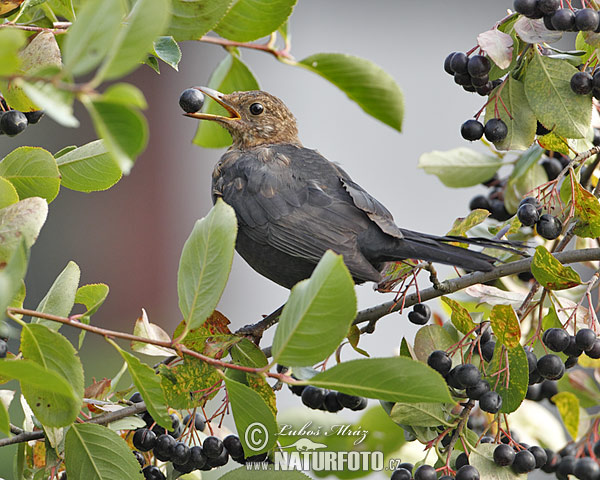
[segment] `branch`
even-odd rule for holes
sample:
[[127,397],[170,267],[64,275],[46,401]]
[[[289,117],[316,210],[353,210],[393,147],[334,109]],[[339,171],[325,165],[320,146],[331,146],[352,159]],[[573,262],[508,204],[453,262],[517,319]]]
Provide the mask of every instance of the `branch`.
[[265,52],[270,54],[279,60],[295,61],[294,59],[287,49],[280,50],[273,47],[272,42],[263,43],[263,44],[250,43],[236,42],[217,37],[204,35],[198,41],[222,46],[226,48],[229,47],[246,48]]
[[[442,289],[430,288],[420,291],[420,301],[426,301],[461,290],[470,286],[495,280],[507,276],[531,270],[530,269],[532,258],[521,260],[501,265],[488,272],[474,272],[461,277],[441,282]],[[368,322],[372,324],[384,316],[399,310],[403,307],[408,307],[420,302],[416,292],[406,296],[404,304],[393,301],[388,302],[362,310],[358,314],[353,323],[357,324]],[[600,260],[600,248],[580,250],[572,250],[555,254],[555,258],[564,264],[576,263],[594,260]]]
[[[103,425],[146,411],[146,406],[144,402],[139,402],[114,412],[109,412],[85,421],[84,423],[90,423]],[[16,435],[8,438],[0,439],[0,447],[26,442],[33,440],[39,440],[45,437],[44,431],[40,430],[31,432],[25,431],[21,431],[16,427],[10,429],[12,430],[21,432]]]

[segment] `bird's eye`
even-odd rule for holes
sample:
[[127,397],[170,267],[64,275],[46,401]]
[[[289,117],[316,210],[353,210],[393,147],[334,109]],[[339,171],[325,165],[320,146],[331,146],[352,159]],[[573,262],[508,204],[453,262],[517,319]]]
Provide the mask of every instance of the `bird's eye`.
[[253,103],[249,108],[250,112],[254,115],[260,115],[264,110],[264,108],[262,104],[258,103]]

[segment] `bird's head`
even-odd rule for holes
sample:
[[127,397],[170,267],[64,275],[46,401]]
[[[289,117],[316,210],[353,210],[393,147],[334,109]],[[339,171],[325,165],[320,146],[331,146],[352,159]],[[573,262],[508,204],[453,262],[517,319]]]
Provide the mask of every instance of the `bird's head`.
[[201,112],[184,114],[189,117],[217,122],[229,131],[233,140],[233,147],[239,149],[247,149],[260,145],[285,143],[300,144],[295,117],[279,98],[263,91],[243,91],[224,94],[207,87],[194,87],[214,100],[227,110],[229,116],[218,115]]

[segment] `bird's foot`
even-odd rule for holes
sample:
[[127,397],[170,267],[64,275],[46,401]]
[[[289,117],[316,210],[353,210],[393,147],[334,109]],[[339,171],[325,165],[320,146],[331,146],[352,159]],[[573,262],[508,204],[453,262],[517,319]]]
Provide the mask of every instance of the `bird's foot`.
[[269,328],[277,323],[283,309],[283,305],[276,310],[267,316],[266,316],[260,321],[254,324],[250,324],[240,328],[234,334],[247,337],[257,345],[258,345],[265,331]]

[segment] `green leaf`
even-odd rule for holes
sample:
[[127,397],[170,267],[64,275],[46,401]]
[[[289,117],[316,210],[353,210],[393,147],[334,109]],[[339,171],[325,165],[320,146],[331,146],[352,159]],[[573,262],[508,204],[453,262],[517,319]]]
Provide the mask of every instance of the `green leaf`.
[[233,360],[236,364],[256,368],[260,368],[265,367],[268,363],[267,358],[260,348],[252,342],[246,338],[241,338],[241,340],[232,346],[230,353]]
[[158,61],[156,57],[152,55],[148,55],[146,58],[144,63],[152,68],[156,73],[160,74],[160,67]]
[[492,330],[496,336],[498,341],[510,349],[517,347],[520,343],[521,334],[519,321],[513,308],[511,305],[494,305],[490,313],[489,319],[491,323]]
[[[209,87],[226,94],[236,91],[258,90],[259,86],[257,81],[252,73],[244,63],[238,58],[232,55],[228,55],[217,67],[212,74],[207,87]],[[207,121],[200,121],[196,134],[193,141],[196,145],[207,148],[221,148],[230,145],[232,141],[229,133],[222,127],[215,122]],[[227,112],[216,102],[211,102],[206,103],[202,111],[205,113],[216,114],[223,114]]]
[[436,175],[446,187],[457,188],[475,186],[492,178],[497,170],[502,166],[502,160],[498,157],[484,154],[465,147],[460,147],[447,151],[434,151],[422,154],[419,159],[418,167],[424,169],[426,173]]
[[35,147],[19,147],[5,157],[0,163],[0,175],[11,182],[17,191],[21,199],[32,197],[41,197],[50,202],[57,196],[60,186],[59,171],[53,156],[44,149]]
[[38,197],[30,197],[0,210],[0,236],[3,240],[0,243],[0,264],[7,262],[10,257],[23,240],[26,248],[30,248],[34,244],[47,217],[48,207],[46,201]]
[[4,318],[6,309],[8,306],[12,305],[14,300],[24,288],[23,280],[26,274],[29,256],[29,251],[24,241],[22,241],[14,248],[11,256],[7,259],[4,267],[0,269],[0,312],[2,312],[0,320]]
[[66,36],[63,48],[64,54],[63,58],[66,71],[75,75],[82,75],[94,69],[110,51],[121,27],[121,20],[124,14],[123,2],[119,0],[90,0],[84,3],[77,16],[77,20],[69,28],[69,32]]
[[552,129],[555,134],[571,138],[581,138],[585,137],[591,121],[592,101],[590,95],[576,95],[570,87],[570,79],[578,70],[564,60],[549,58],[536,52],[527,68],[525,75],[525,92],[530,105],[538,120],[545,126]]
[[322,53],[313,55],[301,60],[298,64],[320,75],[338,87],[354,101],[368,114],[397,130],[401,132],[404,110],[404,101],[402,91],[394,79],[381,68],[368,60],[361,58],[344,54],[328,53]]
[[124,173],[128,174],[136,157],[145,149],[148,139],[148,126],[145,118],[136,110],[126,105],[101,100],[85,101],[86,107],[92,118],[97,133],[103,140],[108,151]]
[[103,99],[108,102],[113,103],[118,103],[140,109],[147,109],[148,107],[145,97],[141,90],[135,86],[129,83],[119,83],[109,86],[103,94]]
[[232,262],[237,232],[237,222],[234,210],[222,200],[218,199],[215,205],[206,217],[197,221],[192,232],[184,244],[179,265],[177,286],[179,299],[179,306],[186,323],[186,329],[182,337],[191,329],[197,328],[210,316],[217,305],[227,282]]
[[581,279],[578,273],[570,267],[564,266],[555,258],[552,255],[545,247],[540,245],[536,249],[531,266],[531,272],[539,283],[545,288],[551,290],[559,290],[571,288],[581,284]]
[[426,362],[429,355],[435,350],[446,350],[456,342],[447,331],[442,327],[438,325],[428,325],[419,329],[415,335],[414,346],[414,351],[417,359],[423,362]]
[[286,365],[301,366],[309,366],[324,359],[334,351],[347,335],[352,322],[356,315],[357,302],[352,278],[343,261],[343,257],[328,250],[323,256],[309,279],[305,279],[294,286],[283,310],[275,334],[272,347],[273,361]]
[[297,470],[290,470],[282,471],[281,469],[275,470],[275,466],[271,465],[267,465],[264,469],[261,465],[260,469],[253,470],[243,466],[229,471],[219,478],[219,480],[298,480],[310,480],[310,477]]
[[555,395],[551,399],[556,406],[563,422],[572,439],[578,439],[578,434],[580,411],[579,399],[573,393],[567,392],[560,392]]
[[2,209],[18,202],[19,198],[18,194],[12,183],[6,179],[0,176],[0,209]]
[[452,311],[451,320],[456,329],[462,333],[466,334],[473,330],[476,326],[473,321],[467,309],[460,304],[456,301],[442,295],[441,300],[449,306]]
[[573,232],[579,237],[594,238],[600,236],[600,204],[598,199],[591,193],[581,186],[579,182],[575,181],[575,190],[574,213],[578,221]]
[[23,394],[37,417],[44,425],[56,427],[67,426],[75,420],[81,407],[84,389],[84,378],[83,367],[75,349],[65,337],[43,325],[37,324],[24,325],[21,336],[21,350],[25,359],[31,360],[47,370],[55,372],[70,383],[74,396],[67,401],[62,393],[45,392],[43,388],[32,386],[26,384],[22,385]]
[[178,71],[178,65],[181,60],[182,56],[180,47],[172,36],[161,36],[154,41],[154,53],[157,57],[177,71]]
[[[4,433],[5,435],[9,436],[11,435],[10,426],[10,420],[8,410],[8,406],[3,403],[0,398],[0,432]],[[0,395],[2,392],[0,390]]]
[[441,375],[423,363],[403,357],[359,359],[341,363],[311,378],[308,383],[316,386],[340,391],[344,393],[395,402],[416,403],[429,403],[442,402],[453,403],[449,393],[446,383]]
[[[521,404],[525,397],[527,391],[529,378],[527,357],[523,348],[519,345],[511,349],[505,349],[501,343],[497,342],[491,362],[486,367],[486,379],[494,390],[502,397],[502,405],[500,409],[500,413],[510,413],[516,410]],[[504,371],[499,375],[492,375],[500,370],[506,368],[506,361],[508,358],[509,372]]]
[[0,75],[4,76],[8,76],[16,72],[20,66],[20,60],[18,54],[19,50],[25,43],[26,39],[25,32],[17,29],[9,28],[4,28],[0,30]]
[[240,42],[247,42],[261,38],[268,35],[277,30],[280,26],[286,22],[292,11],[297,0],[238,0],[229,10],[225,16],[214,29],[216,33],[225,38]]
[[84,192],[100,191],[108,189],[118,182],[122,176],[121,170],[116,162],[106,148],[102,140],[97,140],[66,153],[57,159],[58,168],[61,176],[61,184],[65,187],[74,190]]
[[491,101],[486,108],[485,117],[485,123],[492,118],[499,118],[503,120],[507,126],[508,130],[507,136],[502,140],[494,144],[497,149],[502,150],[524,150],[530,147],[535,138],[536,128],[536,118],[528,102],[525,92],[524,84],[510,76],[508,76],[506,81],[495,89],[490,95]]
[[436,427],[446,423],[448,414],[444,409],[443,404],[437,403],[405,403],[399,402],[394,404],[390,413],[390,417],[395,423],[413,426]]
[[225,383],[237,431],[246,455],[255,455],[269,450],[277,439],[276,435],[278,430],[276,420],[272,411],[259,394],[247,386],[229,378],[225,377]]
[[121,349],[115,343],[114,345],[117,349],[127,364],[132,379],[137,389],[140,393],[146,405],[148,411],[157,423],[164,428],[171,429],[172,425],[171,419],[167,411],[160,378],[151,367],[143,363],[136,357]]
[[28,82],[21,79],[16,79],[14,85],[22,89],[29,99],[32,101],[36,108],[28,108],[28,110],[43,109],[47,115],[60,124],[66,127],[78,127],[80,123],[73,113],[73,105],[74,97],[73,93],[64,90],[60,90],[50,83],[42,81],[34,82]]
[[75,424],[68,430],[65,440],[65,464],[68,477],[90,480],[144,480],[138,463],[124,439],[108,428],[100,425],[86,423],[88,424]]
[[[36,311],[63,317],[68,317],[73,307],[80,278],[80,270],[77,264],[72,261],[70,261],[65,268],[56,279],[45,296],[38,305]],[[33,318],[32,323],[42,324],[54,330],[59,330],[62,324],[57,322],[40,318]]]
[[197,40],[216,26],[226,13],[234,0],[172,0],[171,13],[171,23],[166,34],[173,36],[176,41],[193,40]]
[[455,220],[451,229],[447,234],[449,236],[465,236],[468,231],[472,228],[480,224],[490,215],[489,211],[481,209],[477,209],[470,212],[467,216],[463,218],[459,218]]
[[[200,406],[207,396],[209,399],[214,397],[219,391],[214,388],[219,385],[221,378],[215,367],[197,359],[187,357],[183,363],[174,366],[170,368],[165,367],[161,369],[161,385],[167,404],[173,408],[190,409]],[[208,389],[212,389],[212,394],[207,394]]]
[[78,288],[74,300],[76,304],[83,304],[86,308],[85,316],[91,316],[97,311],[104,302],[108,295],[109,291],[108,285],[101,283],[99,284],[90,284],[84,285]]
[[97,75],[98,80],[103,79],[109,80],[121,77],[131,72],[140,64],[152,47],[155,39],[164,32],[170,21],[170,0],[137,0],[128,15],[126,22],[122,24],[112,43],[111,47],[104,62]]

